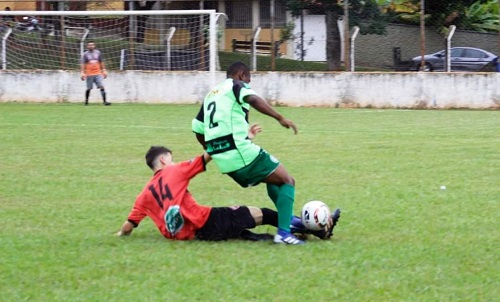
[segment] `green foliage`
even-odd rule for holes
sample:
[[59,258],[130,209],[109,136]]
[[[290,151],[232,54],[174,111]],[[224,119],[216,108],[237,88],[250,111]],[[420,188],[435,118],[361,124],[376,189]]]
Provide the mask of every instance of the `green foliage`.
[[468,29],[484,32],[493,32],[498,31],[499,27],[499,4],[497,0],[490,0],[485,3],[479,0],[465,10],[465,14],[464,15],[465,19],[462,23],[466,23]]
[[282,43],[291,40],[295,39],[294,38],[293,32],[295,28],[295,24],[293,22],[289,22],[283,26],[280,30],[280,42]]
[[361,34],[376,34],[381,35],[386,34],[386,30],[387,20],[381,13],[379,8],[374,2],[370,1],[354,1],[350,2],[349,21],[351,27],[358,26]]
[[[0,103],[0,219],[2,223],[0,230],[0,290],[3,301],[386,301],[495,301],[500,294],[497,282],[500,263],[497,251],[499,214],[498,157],[498,111],[373,110],[321,108],[276,108],[279,112],[295,121],[301,132],[296,136],[273,120],[253,111],[249,118],[265,127],[255,141],[281,160],[297,181],[295,214],[306,200],[319,199],[344,210],[331,242],[312,238],[302,247],[275,246],[271,243],[234,241],[215,243],[166,241],[148,218],[127,239],[113,236],[125,219],[135,198],[151,175],[142,158],[150,145],[163,144],[173,148],[175,160],[188,159],[202,151],[189,128],[191,120],[198,110],[198,105],[113,104],[109,107],[101,106],[98,93],[91,96],[96,102],[86,107],[81,104],[34,104]],[[203,204],[220,206],[244,203],[262,207],[272,207],[263,186],[243,189],[209,163],[207,171],[191,181],[190,192]],[[261,227],[260,232],[274,232],[273,228]]]
[[[452,24],[458,26],[459,29],[470,30],[485,32],[498,31],[499,23],[499,15],[498,0],[446,0],[444,1],[426,1],[425,6],[425,17],[427,26],[434,26],[439,28],[446,27]],[[412,24],[420,24],[420,0],[374,0],[382,12],[387,15],[387,19],[391,22],[395,23]]]
[[[386,21],[385,17],[381,15],[381,12],[376,2],[371,1],[351,0],[349,3],[349,15],[350,27],[359,26],[361,34],[385,34]],[[343,4],[342,1],[332,0],[324,0],[320,1],[314,0],[282,0],[284,3],[294,16],[300,16],[301,10],[307,9],[309,14],[325,14],[326,11],[337,11],[340,16],[344,14]]]
[[385,13],[391,12],[402,13],[408,13],[413,14],[418,12],[419,10],[419,4],[418,0],[373,0],[374,3],[379,6],[381,10]]

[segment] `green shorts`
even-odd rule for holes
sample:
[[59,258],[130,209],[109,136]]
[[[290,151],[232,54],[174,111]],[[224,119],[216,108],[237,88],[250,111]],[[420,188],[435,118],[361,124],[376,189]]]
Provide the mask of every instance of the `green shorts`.
[[264,150],[261,149],[259,154],[254,161],[253,161],[248,165],[238,170],[228,173],[229,176],[240,185],[243,187],[248,187],[257,185],[276,170],[281,163],[273,156]]

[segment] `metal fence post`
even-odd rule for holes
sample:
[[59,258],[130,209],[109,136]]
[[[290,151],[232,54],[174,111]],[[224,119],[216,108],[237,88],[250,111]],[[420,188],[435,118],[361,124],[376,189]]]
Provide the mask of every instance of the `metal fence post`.
[[360,29],[358,26],[354,26],[353,28],[353,32],[350,43],[351,44],[350,51],[350,71],[355,71],[354,60],[355,62],[355,40],[358,34]]
[[1,47],[1,54],[2,70],[6,70],[7,65],[6,48],[6,41],[9,36],[12,32],[12,28],[8,27],[10,28],[7,28],[6,32],[2,38]]
[[451,59],[450,54],[451,44],[451,40],[454,34],[456,27],[455,25],[451,25],[445,39],[446,41],[446,46],[445,50],[446,58],[446,65],[445,70],[446,72],[450,72],[451,70]]

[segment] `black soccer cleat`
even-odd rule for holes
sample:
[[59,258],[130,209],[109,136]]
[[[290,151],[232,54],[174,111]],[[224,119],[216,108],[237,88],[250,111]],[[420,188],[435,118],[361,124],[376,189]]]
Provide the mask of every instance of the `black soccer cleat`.
[[108,102],[103,102],[103,105],[108,106],[112,104]]
[[325,240],[330,239],[333,234],[333,230],[338,222],[340,218],[341,211],[338,207],[332,214],[331,216],[332,220],[332,224],[329,228],[325,230],[325,229],[318,231],[311,233],[321,239]]
[[311,230],[306,228],[307,227],[299,227],[292,225],[290,225],[291,233],[296,234],[304,240],[308,236],[306,235],[311,234],[321,239],[326,240],[330,238],[333,234],[333,230],[338,222],[340,218],[341,211],[338,207],[336,210],[332,212],[331,216],[332,220],[332,225],[327,229],[323,229],[316,231]]

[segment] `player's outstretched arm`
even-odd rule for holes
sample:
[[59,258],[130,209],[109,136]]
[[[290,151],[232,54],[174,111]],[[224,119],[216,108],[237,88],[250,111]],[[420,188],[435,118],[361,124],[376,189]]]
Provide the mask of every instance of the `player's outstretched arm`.
[[115,234],[118,236],[127,236],[131,234],[133,230],[134,226],[133,224],[128,221],[125,221],[120,230]]
[[294,134],[298,134],[298,130],[294,122],[290,120],[285,118],[276,111],[275,111],[273,107],[268,104],[265,100],[256,95],[250,95],[245,97],[245,101],[258,111],[263,114],[270,116],[277,120],[280,124],[282,126],[288,129],[292,127]]
[[203,159],[206,165],[208,163],[212,160],[212,157],[206,152],[204,152],[202,156],[203,156]]

